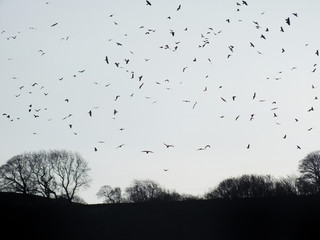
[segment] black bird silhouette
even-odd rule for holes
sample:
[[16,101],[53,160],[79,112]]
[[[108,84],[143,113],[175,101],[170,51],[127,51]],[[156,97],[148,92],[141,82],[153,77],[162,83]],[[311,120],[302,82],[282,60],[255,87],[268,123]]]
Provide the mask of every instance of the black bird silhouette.
[[254,100],[256,97],[256,92],[254,92],[253,97]]
[[109,63],[108,56],[106,56],[105,60],[108,65]]
[[316,50],[315,54],[318,56],[319,56],[319,50]]
[[91,109],[88,113],[91,118],[92,116],[92,112]]
[[298,17],[298,13],[291,13],[296,17]]
[[120,145],[115,149],[121,148],[126,144],[122,144]]
[[198,148],[197,151],[202,151],[208,149],[206,148],[211,148],[211,146],[207,144],[204,148]]
[[260,37],[264,39],[266,39],[266,38],[262,33]]
[[314,108],[312,106],[308,111],[308,112],[313,111],[314,111]]
[[170,169],[164,169],[165,172],[169,170]]
[[59,22],[52,24],[51,27],[53,27],[57,25],[58,23]]
[[247,147],[247,149],[250,149],[250,144],[248,144]]
[[193,106],[193,110],[197,104],[197,101],[196,101]]
[[152,4],[147,0],[146,1],[146,5],[147,5],[151,6]]
[[247,6],[248,6],[248,5],[246,1],[242,1],[243,4]]
[[140,151],[145,153],[147,154],[152,153],[153,153],[153,151],[147,150],[142,150],[144,151]]
[[282,32],[284,32],[284,30],[282,26],[280,28],[281,33]]
[[180,4],[177,9],[178,12],[181,8],[181,4]]
[[285,19],[286,23],[290,26],[290,18],[289,17]]
[[174,145],[164,143],[164,144],[167,148],[174,147]]
[[99,150],[95,147],[94,146],[94,151],[98,151]]
[[302,148],[298,145],[297,144],[297,149],[301,149]]

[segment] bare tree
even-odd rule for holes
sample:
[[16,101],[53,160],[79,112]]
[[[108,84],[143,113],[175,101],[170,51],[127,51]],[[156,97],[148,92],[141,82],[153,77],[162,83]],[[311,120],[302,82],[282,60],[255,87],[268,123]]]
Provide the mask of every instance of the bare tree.
[[213,189],[206,193],[204,197],[207,199],[223,198],[232,199],[237,198],[238,194],[238,183],[236,179],[237,178],[228,178],[219,183],[217,187],[214,189]]
[[120,203],[124,201],[122,197],[121,190],[119,187],[112,188],[112,187],[108,185],[105,185],[101,187],[97,194],[98,198],[102,198],[104,199],[103,202],[106,203]]
[[52,194],[55,198],[59,197],[57,195],[58,185],[56,179],[56,177],[53,170],[53,164],[51,164],[49,160],[49,156],[48,152],[42,151],[31,154],[33,155],[32,156],[32,160],[34,164],[33,173],[38,185],[37,191],[42,195],[47,198],[51,198]]
[[0,190],[27,194],[39,194],[50,199],[52,195],[56,198],[59,196],[63,196],[70,201],[74,200],[76,195],[80,189],[89,185],[89,178],[88,173],[90,169],[85,161],[80,154],[63,150],[57,151],[42,151],[30,153],[26,153],[19,155],[13,157],[5,164],[0,167]]
[[309,153],[305,158],[301,160],[298,168],[300,172],[302,175],[301,177],[304,182],[304,184],[309,183],[311,186],[316,189],[317,193],[320,193],[320,151],[316,151]]
[[137,203],[140,202],[155,201],[164,200],[164,199],[167,195],[167,191],[158,184],[155,182],[151,180],[134,180],[132,185],[130,187],[126,188],[126,192],[128,197],[128,201]]
[[82,188],[88,187],[90,181],[88,173],[90,170],[87,163],[78,152],[74,153],[70,151],[62,150],[57,150],[49,152],[49,160],[52,167],[53,172],[57,175],[57,182],[62,191],[61,195],[70,201],[72,201],[76,195],[77,192]]
[[294,175],[290,175],[292,176],[289,176],[275,180],[274,191],[276,196],[294,196],[299,194],[298,181],[298,177]]
[[13,157],[5,164],[0,167],[0,183],[2,191],[14,192],[26,194],[36,194],[37,190],[37,185],[36,180],[33,173],[34,165],[32,159],[32,154],[28,153],[23,154],[19,155]]
[[268,175],[264,176],[254,175],[242,175],[241,177],[235,178],[231,178],[224,180],[214,189],[205,194],[205,199],[224,198],[228,199],[245,198],[257,198],[271,196],[274,194],[274,185],[272,177]]

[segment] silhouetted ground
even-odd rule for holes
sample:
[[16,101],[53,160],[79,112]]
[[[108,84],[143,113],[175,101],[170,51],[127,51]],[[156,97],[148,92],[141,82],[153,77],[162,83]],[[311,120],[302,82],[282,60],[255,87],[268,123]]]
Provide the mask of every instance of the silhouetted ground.
[[93,205],[69,204],[65,202],[45,199],[40,197],[32,196],[24,197],[18,194],[0,193],[1,228],[2,235],[7,239],[131,239],[190,239],[194,240],[211,239],[268,239],[272,240],[279,239],[318,239],[320,226],[320,196],[301,196],[297,197],[256,199],[230,200],[203,200],[179,202],[159,202],[136,204],[125,204],[107,205],[103,204]]

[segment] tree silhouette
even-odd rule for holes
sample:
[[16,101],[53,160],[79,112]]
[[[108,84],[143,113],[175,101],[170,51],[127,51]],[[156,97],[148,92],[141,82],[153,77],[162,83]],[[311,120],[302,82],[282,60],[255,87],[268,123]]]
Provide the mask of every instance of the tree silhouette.
[[182,199],[182,196],[176,192],[167,190],[159,185],[159,184],[151,180],[134,180],[132,185],[126,189],[127,198],[129,202],[140,203],[138,202],[160,201],[178,201]]
[[43,151],[23,154],[15,156],[9,160],[5,164],[0,167],[0,191],[13,192],[28,194],[39,194],[48,198],[61,196],[71,201],[75,200],[76,195],[81,188],[88,186],[90,181],[88,173],[90,170],[86,161],[82,158],[80,154],[62,150],[48,151],[50,152]]
[[97,194],[98,198],[102,198],[104,199],[103,202],[106,203],[120,203],[126,201],[122,198],[121,189],[118,187],[112,188],[112,187],[108,185],[105,185],[101,187]]
[[28,153],[19,155],[15,156],[8,160],[6,164],[2,165],[0,168],[0,179],[1,191],[14,192],[25,194],[37,194],[37,187],[36,180],[33,173],[34,165],[32,159],[32,154]]
[[42,195],[50,199],[53,194],[56,199],[57,197],[58,185],[54,172],[54,162],[50,160],[49,156],[50,157],[49,153],[44,151],[40,151],[32,154],[32,160],[34,163],[33,173],[38,185],[37,191]]
[[294,196],[299,194],[298,177],[293,175],[283,178],[279,178],[281,179],[275,181],[274,190],[274,195],[277,196],[287,196],[289,195]]
[[62,196],[66,198],[67,200],[72,201],[79,189],[84,188],[89,186],[90,179],[88,173],[90,170],[87,163],[78,152],[74,153],[70,151],[62,150],[58,151],[56,150],[50,152],[49,156],[49,160],[53,168],[53,172],[56,174],[57,180],[62,192]]
[[205,199],[224,198],[228,199],[247,198],[259,198],[268,196],[272,196],[274,192],[274,183],[272,177],[269,175],[264,176],[254,175],[244,175],[237,178],[231,178],[224,180],[214,189],[205,194]]
[[320,193],[320,151],[315,151],[310,153],[305,157],[305,158],[301,160],[299,166],[299,170],[302,175],[301,177],[304,182],[305,180],[305,184],[308,183],[310,184],[309,188],[315,188],[317,193]]

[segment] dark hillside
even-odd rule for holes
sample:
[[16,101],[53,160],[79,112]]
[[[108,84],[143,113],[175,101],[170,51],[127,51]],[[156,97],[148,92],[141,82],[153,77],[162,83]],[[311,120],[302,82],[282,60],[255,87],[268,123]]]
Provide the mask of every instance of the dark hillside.
[[[21,204],[21,200],[9,201],[5,199],[14,195],[1,195],[0,199],[1,207],[1,218],[6,222],[2,226],[2,235],[9,234],[11,239],[18,239],[30,237],[34,239],[169,239],[270,239],[310,239],[313,234],[318,234],[320,210],[320,196],[285,198],[253,199],[237,200],[205,200],[178,202],[159,202],[135,204],[101,205],[60,204],[53,201],[49,203],[47,199],[37,198],[40,204],[31,203]],[[22,195],[16,195],[18,200]]]

